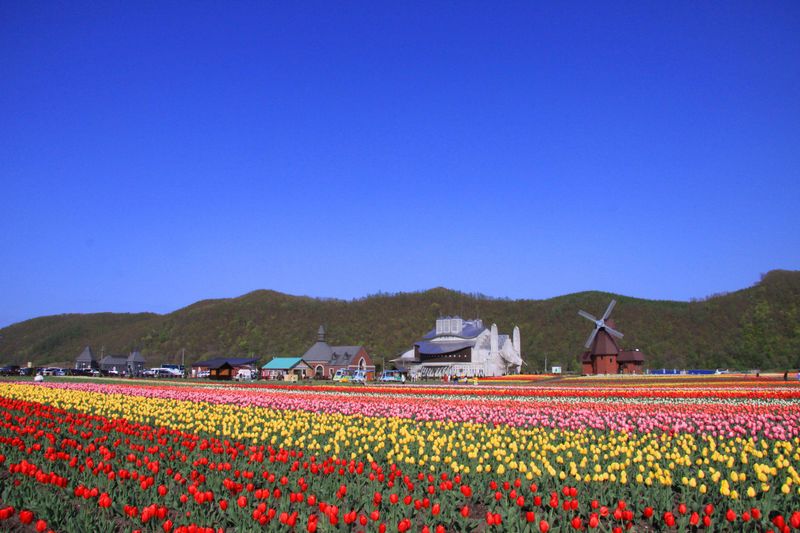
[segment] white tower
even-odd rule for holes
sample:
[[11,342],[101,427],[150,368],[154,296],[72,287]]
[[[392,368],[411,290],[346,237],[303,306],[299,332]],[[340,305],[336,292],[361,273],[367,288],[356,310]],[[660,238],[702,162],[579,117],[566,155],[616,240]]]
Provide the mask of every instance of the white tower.
[[512,342],[514,348],[517,354],[517,355],[521,357],[521,348],[520,331],[518,327],[519,326],[515,326],[513,331]]

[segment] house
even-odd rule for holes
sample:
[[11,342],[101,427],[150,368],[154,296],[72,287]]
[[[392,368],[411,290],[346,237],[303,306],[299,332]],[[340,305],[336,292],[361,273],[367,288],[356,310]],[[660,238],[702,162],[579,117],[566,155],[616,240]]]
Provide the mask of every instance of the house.
[[332,346],[327,343],[325,327],[319,326],[316,343],[309,348],[302,357],[303,361],[312,368],[312,376],[332,378],[338,369],[361,369],[374,373],[375,367],[371,357],[363,346]]
[[198,373],[203,370],[209,370],[209,379],[226,380],[232,380],[240,368],[248,368],[257,363],[258,358],[227,358],[221,357],[199,362],[192,365],[192,376],[196,377]]
[[99,370],[100,366],[99,362],[95,356],[90,346],[86,346],[77,358],[75,365],[75,369],[80,370]]
[[392,361],[398,369],[406,370],[413,375],[424,378],[430,377],[437,378],[444,376],[496,376],[519,373],[522,365],[520,335],[518,326],[514,328],[512,336],[498,334],[497,326],[493,323],[491,328],[486,328],[481,319],[465,320],[458,316],[438,318],[434,329],[430,331],[408,351]]
[[284,375],[291,374],[297,375],[299,379],[309,378],[313,377],[313,371],[309,365],[300,357],[286,358],[280,358],[276,357],[261,367],[261,379],[283,379]]
[[102,358],[99,363],[99,370],[102,372],[113,372],[121,375],[136,376],[141,375],[144,369],[145,360],[139,351],[136,350],[131,352],[128,356],[116,355],[109,355]]

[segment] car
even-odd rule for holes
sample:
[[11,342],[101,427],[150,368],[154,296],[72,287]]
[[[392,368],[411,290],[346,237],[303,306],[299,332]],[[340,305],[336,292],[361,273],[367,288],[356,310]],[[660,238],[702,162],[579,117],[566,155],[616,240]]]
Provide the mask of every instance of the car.
[[350,382],[355,383],[361,384],[365,384],[369,379],[369,375],[367,371],[363,370],[356,370],[352,377],[350,378]]
[[0,375],[5,376],[15,376],[19,375],[20,367],[17,365],[7,365],[0,368]]
[[341,368],[337,370],[332,379],[336,382],[348,382],[352,376],[354,371],[350,369]]
[[35,375],[34,368],[31,368],[27,367],[25,368],[21,368],[19,371],[19,375],[24,377],[25,376],[30,376]]
[[202,371],[198,371],[196,375],[197,378],[209,378],[210,376],[210,371],[208,370],[200,370]]
[[397,370],[385,370],[380,377],[378,381],[385,383],[405,383],[406,379],[404,373]]
[[57,376],[61,377],[66,376],[66,372],[65,369],[59,368],[55,368],[51,369],[51,375],[53,376]]
[[256,375],[254,369],[239,368],[234,378],[238,381],[247,381],[255,379]]
[[151,369],[155,377],[164,378],[177,378],[182,377],[182,372],[179,370],[171,368],[160,367]]

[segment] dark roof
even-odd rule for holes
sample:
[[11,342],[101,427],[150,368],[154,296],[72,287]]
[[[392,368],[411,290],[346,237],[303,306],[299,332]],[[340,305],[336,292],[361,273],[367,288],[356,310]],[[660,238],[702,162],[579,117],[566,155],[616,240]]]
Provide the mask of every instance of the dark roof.
[[128,356],[127,361],[130,362],[141,363],[145,363],[145,359],[144,358],[138,350],[134,351]]
[[591,353],[592,352],[587,350],[580,355],[580,359],[582,364],[591,364],[592,362]]
[[598,332],[593,343],[591,353],[595,355],[614,355],[618,354],[620,350],[615,340],[605,329],[601,328]]
[[201,367],[213,369],[219,368],[225,365],[226,363],[231,366],[240,366],[254,364],[258,361],[258,358],[225,358],[221,357],[195,363],[190,366],[195,367]]
[[455,342],[437,342],[421,341],[415,344],[419,349],[419,354],[432,355],[436,355],[452,353],[467,348],[474,346],[475,342],[466,340],[468,341]]
[[102,358],[100,362],[101,365],[127,365],[128,358],[124,356],[109,355]]
[[629,350],[627,351],[621,351],[617,357],[617,361],[621,363],[643,363],[645,358],[644,354],[638,350]]
[[77,357],[76,362],[89,362],[96,361],[95,355],[91,349],[90,346],[86,346],[79,356]]

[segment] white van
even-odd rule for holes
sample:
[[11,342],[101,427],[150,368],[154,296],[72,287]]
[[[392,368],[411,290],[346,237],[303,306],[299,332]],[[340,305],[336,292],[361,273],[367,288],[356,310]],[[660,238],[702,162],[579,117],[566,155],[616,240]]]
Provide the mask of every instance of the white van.
[[256,375],[256,371],[251,369],[239,368],[234,378],[234,379],[238,381],[249,381],[255,379]]

